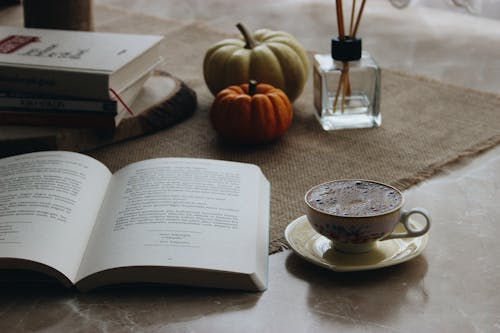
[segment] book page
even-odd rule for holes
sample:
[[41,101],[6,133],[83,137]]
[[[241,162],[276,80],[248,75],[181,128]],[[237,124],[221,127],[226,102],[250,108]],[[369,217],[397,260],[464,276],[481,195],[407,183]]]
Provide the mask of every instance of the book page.
[[111,181],[103,209],[99,217],[78,275],[78,280],[95,272],[112,268],[131,266],[174,266],[238,272],[251,272],[255,271],[257,226],[259,217],[259,192],[262,186],[262,174],[259,168],[254,165],[231,162],[197,159],[167,158],[144,161],[132,164],[116,173]]
[[2,258],[16,258],[36,261],[51,266],[67,276],[73,282],[111,176],[110,171],[101,163],[85,155],[69,152],[54,151],[34,153],[15,156],[0,160],[0,254]]

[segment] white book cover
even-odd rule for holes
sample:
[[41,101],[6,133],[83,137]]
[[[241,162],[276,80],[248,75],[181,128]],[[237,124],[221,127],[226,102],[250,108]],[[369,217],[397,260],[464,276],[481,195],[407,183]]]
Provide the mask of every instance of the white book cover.
[[150,70],[158,63],[160,58],[158,46],[163,36],[56,30],[0,26],[0,89],[5,90],[90,98],[101,98],[109,96],[109,87],[119,92]]

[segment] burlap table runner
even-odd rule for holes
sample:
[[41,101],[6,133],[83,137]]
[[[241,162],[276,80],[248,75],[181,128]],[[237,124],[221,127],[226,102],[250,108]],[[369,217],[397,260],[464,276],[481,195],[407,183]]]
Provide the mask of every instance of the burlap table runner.
[[213,43],[227,37],[224,33],[215,31],[200,23],[183,23],[136,15],[103,8],[96,12],[96,30],[105,31],[162,34],[166,37],[161,49],[166,62],[161,67],[181,78],[198,93],[199,109],[192,118],[174,127],[158,133],[88,152],[107,165],[113,171],[137,160],[167,156],[212,158],[253,163],[259,165],[272,184],[270,243],[270,253],[280,250],[284,246],[283,231],[287,224],[304,213],[303,195],[310,186],[329,180],[343,178],[361,178],[378,180],[396,185],[399,189],[404,189],[432,175],[445,165],[468,154],[473,154],[497,144],[500,140],[499,112],[500,98],[492,95],[485,94],[387,70],[383,70],[381,107],[383,118],[383,127],[372,129],[323,132],[313,115],[312,84],[310,79],[303,94],[294,105],[294,120],[290,129],[282,139],[272,144],[248,147],[233,146],[223,143],[217,138],[208,121],[208,112],[213,99],[204,83],[202,75],[202,62],[205,50]]

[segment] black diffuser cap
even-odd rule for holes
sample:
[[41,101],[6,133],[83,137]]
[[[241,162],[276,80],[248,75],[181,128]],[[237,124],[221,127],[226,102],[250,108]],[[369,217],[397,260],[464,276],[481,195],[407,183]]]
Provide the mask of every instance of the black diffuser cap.
[[362,43],[361,39],[353,38],[346,36],[344,39],[334,38],[333,37],[331,47],[332,59],[345,62],[346,61],[358,61],[361,57],[362,47]]

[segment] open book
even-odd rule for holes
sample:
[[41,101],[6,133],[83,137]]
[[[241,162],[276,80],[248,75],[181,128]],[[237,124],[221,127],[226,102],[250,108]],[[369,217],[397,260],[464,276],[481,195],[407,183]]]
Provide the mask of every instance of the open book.
[[250,164],[203,159],[161,158],[132,163],[113,174],[100,162],[86,155],[71,152],[51,151],[12,156],[0,160],[0,269],[27,269],[45,273],[55,277],[67,286],[75,285],[77,289],[84,291],[101,286],[126,283],[165,283],[247,290],[263,290],[267,287],[270,185],[258,167]]

